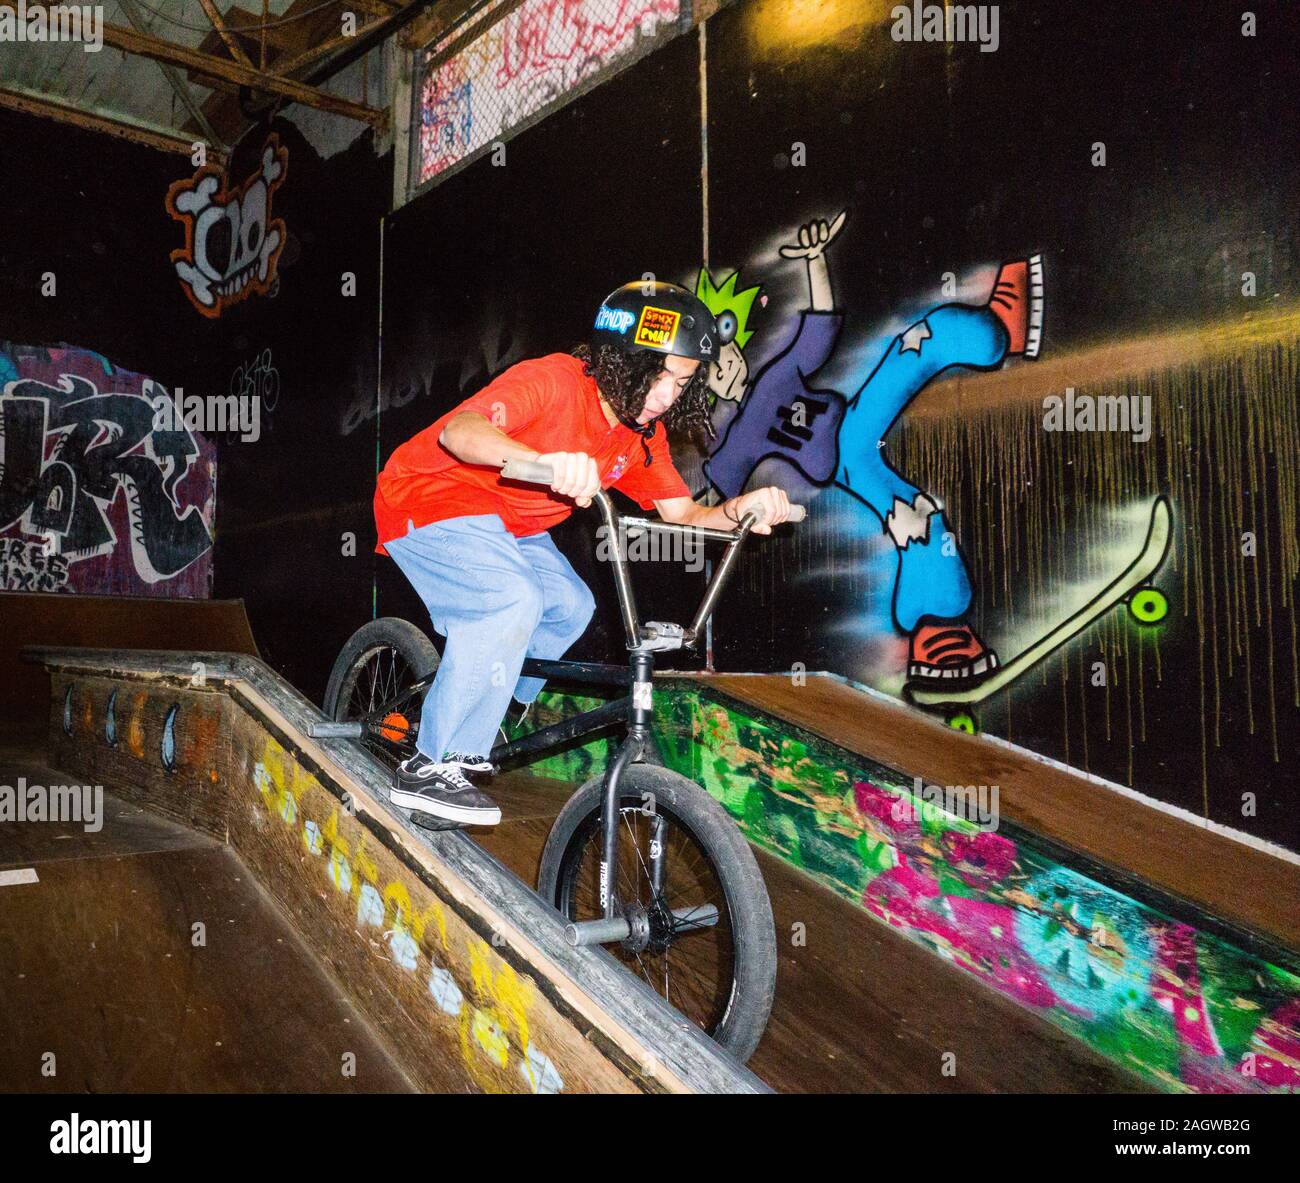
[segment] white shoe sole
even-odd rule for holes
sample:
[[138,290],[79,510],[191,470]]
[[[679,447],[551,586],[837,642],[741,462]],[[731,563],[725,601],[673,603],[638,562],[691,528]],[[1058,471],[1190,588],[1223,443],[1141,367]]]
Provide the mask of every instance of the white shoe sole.
[[1029,295],[1029,311],[1026,341],[1023,357],[1031,359],[1038,357],[1042,341],[1044,314],[1044,271],[1042,255],[1037,254],[1030,257],[1028,261]]
[[468,825],[497,825],[501,819],[500,808],[482,809],[472,809],[432,802],[421,795],[394,788],[390,792],[391,801],[399,806],[446,820]]
[[929,679],[965,679],[979,677],[993,671],[998,665],[997,654],[989,650],[986,654],[967,667],[956,666],[939,668],[914,664],[909,664],[909,678],[914,680]]

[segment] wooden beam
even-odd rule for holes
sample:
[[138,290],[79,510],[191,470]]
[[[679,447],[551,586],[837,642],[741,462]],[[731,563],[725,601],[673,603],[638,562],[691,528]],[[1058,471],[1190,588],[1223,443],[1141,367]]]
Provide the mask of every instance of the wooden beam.
[[241,38],[250,47],[259,43],[264,34],[269,46],[285,52],[301,49],[303,31],[301,22],[283,25],[275,24],[264,30],[258,27],[263,23],[259,14],[240,7],[232,7],[225,13],[225,22],[228,28],[237,38]]
[[404,4],[388,0],[346,0],[350,5],[371,15],[386,17],[397,14],[403,8]]
[[[105,45],[153,60],[184,67],[200,77],[217,78],[261,92],[280,95],[309,107],[364,122],[381,131],[387,126],[388,111],[347,100],[290,79],[260,72],[237,63],[196,51],[135,30],[104,23],[102,32]],[[16,9],[16,0],[0,0],[0,7]],[[53,0],[40,0],[47,7]]]
[[232,56],[236,61],[248,68],[253,68],[253,64],[234,35],[229,29],[214,0],[199,0],[210,21]]
[[434,10],[414,19],[403,32],[400,39],[402,47],[408,49],[423,49],[438,38],[470,9],[477,0],[447,0],[447,2],[439,5]]
[[[192,155],[194,141],[178,135],[140,126],[86,111],[45,98],[0,87],[0,107],[53,120],[93,132],[104,134],[166,152],[180,154],[188,157]],[[210,143],[207,149],[208,160],[224,165],[226,158],[226,151]]]
[[369,22],[360,28],[351,36],[340,35],[330,39],[291,58],[281,58],[272,62],[271,69],[275,74],[284,77],[291,77],[301,70],[340,49],[344,48],[355,41],[358,37],[368,33],[383,23],[382,19]]
[[[224,146],[223,142],[207,118],[204,112],[190,90],[186,77],[174,66],[164,63],[157,63],[175,93],[200,129],[209,144]],[[118,0],[119,5],[133,27],[138,30],[142,29],[145,23],[135,0]]]

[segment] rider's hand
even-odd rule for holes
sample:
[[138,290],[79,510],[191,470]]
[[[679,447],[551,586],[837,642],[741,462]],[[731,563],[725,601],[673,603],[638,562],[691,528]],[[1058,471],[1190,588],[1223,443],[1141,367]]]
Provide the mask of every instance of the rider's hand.
[[759,534],[771,534],[773,526],[787,520],[790,509],[790,502],[786,493],[778,487],[768,486],[751,492],[735,499],[731,503],[732,513],[741,520],[747,512],[753,512],[761,519],[753,528],[753,532]]
[[595,460],[585,453],[556,452],[538,455],[537,462],[551,466],[553,477],[550,488],[558,494],[571,498],[581,507],[589,506],[594,495],[601,487]]

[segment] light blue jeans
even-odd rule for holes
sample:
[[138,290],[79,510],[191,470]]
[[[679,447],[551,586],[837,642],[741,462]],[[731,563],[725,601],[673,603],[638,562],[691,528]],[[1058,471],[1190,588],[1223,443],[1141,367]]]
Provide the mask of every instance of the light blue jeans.
[[532,703],[545,683],[539,678],[519,678],[524,657],[558,660],[584,632],[594,611],[594,597],[546,532],[518,539],[507,531],[498,515],[476,515],[445,520],[409,530],[405,536],[384,545],[425,604],[435,630],[446,638],[441,664],[423,705],[417,740],[418,751],[438,762],[448,751],[485,756],[492,748],[512,696],[521,703]]

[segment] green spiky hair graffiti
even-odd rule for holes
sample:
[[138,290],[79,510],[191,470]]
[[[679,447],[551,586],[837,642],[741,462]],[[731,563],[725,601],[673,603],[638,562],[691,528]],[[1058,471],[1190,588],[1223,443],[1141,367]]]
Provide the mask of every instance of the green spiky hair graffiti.
[[738,329],[735,341],[742,351],[754,333],[746,327],[754,301],[761,292],[761,286],[756,286],[736,292],[739,272],[735,272],[720,286],[716,286],[707,268],[701,268],[697,282],[696,295],[715,316],[729,309],[737,317]]

